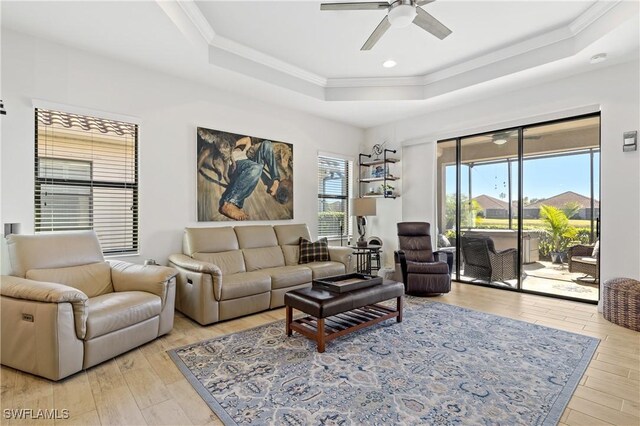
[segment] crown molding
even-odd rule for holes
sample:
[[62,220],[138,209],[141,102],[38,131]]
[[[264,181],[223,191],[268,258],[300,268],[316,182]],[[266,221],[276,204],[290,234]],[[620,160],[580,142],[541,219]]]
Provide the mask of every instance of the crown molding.
[[210,43],[210,45],[234,54],[250,61],[255,62],[297,78],[324,88],[328,82],[326,78],[291,64],[237,42],[219,35],[216,35]]
[[[248,70],[242,71],[243,66],[250,67],[255,64],[279,73],[278,82],[273,81],[274,84],[289,88],[302,87],[308,92],[310,85],[316,88],[310,91],[325,91],[324,100],[349,100],[352,95],[354,100],[389,95],[391,99],[424,99],[441,93],[440,87],[451,89],[453,83],[465,85],[478,83],[478,79],[493,79],[522,69],[540,65],[576,53],[578,43],[572,43],[580,35],[594,32],[586,30],[618,6],[626,2],[619,0],[599,0],[572,21],[567,24],[530,38],[516,42],[503,48],[450,64],[428,74],[402,77],[328,78],[217,34],[205,17],[194,0],[174,0],[180,7],[210,47],[209,63],[226,68],[230,62],[224,59],[223,51],[242,59],[244,66],[234,61],[233,71],[259,78]],[[369,88],[383,90],[376,96]],[[531,58],[524,57],[529,53],[534,53]],[[220,49],[217,56],[215,49]]]
[[568,28],[574,36],[585,30],[590,25],[595,22],[603,16],[610,10],[622,2],[621,0],[611,1],[607,1],[599,0],[590,7],[575,19],[568,25]]
[[197,5],[194,0],[178,0],[176,2],[200,33],[206,42],[210,44],[216,35],[214,30]]

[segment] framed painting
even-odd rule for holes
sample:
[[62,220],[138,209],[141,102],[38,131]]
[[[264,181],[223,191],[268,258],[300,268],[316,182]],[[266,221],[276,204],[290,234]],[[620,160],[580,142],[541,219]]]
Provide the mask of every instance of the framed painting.
[[293,144],[198,127],[197,132],[197,209],[198,221],[288,220],[293,218]]

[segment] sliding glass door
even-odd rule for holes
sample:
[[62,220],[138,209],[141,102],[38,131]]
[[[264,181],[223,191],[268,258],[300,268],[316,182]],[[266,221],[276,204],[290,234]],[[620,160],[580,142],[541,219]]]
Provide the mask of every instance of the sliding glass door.
[[593,301],[598,301],[599,256],[592,250],[599,233],[599,115],[594,115],[514,128],[440,141],[437,148],[437,166],[438,249],[453,252],[456,259],[454,277],[457,281],[538,293],[553,294],[559,297]]
[[518,282],[518,238],[517,223],[513,220],[517,211],[519,198],[517,182],[518,170],[517,155],[518,151],[518,129],[509,129],[502,131],[467,137],[460,139],[460,200],[461,204],[459,225],[461,264],[459,277],[461,281],[517,288]]
[[523,264],[522,289],[573,298],[597,301],[599,294],[598,276],[599,256],[593,256],[593,246],[597,240],[597,221],[599,217],[599,163],[599,116],[528,127],[524,129],[523,158],[523,228],[534,232],[529,239],[523,239]]

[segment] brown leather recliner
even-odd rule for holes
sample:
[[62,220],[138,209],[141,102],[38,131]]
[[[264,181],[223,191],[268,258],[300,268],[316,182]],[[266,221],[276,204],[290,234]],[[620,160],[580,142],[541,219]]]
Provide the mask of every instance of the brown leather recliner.
[[1,338],[2,342],[0,360],[3,365],[53,380],[58,380],[121,354],[169,332],[173,328],[176,269],[160,266],[144,266],[118,261],[105,262],[96,234],[92,231],[61,232],[32,235],[11,235],[6,238],[12,271],[10,276],[0,278]]
[[[453,258],[451,253],[439,252],[433,252],[430,231],[430,224],[426,222],[405,222],[397,224],[399,244],[399,250],[395,252],[396,272],[395,276],[402,279],[407,294],[422,296],[438,295],[449,292],[451,288],[451,274]],[[437,260],[436,256],[446,256],[446,262]]]

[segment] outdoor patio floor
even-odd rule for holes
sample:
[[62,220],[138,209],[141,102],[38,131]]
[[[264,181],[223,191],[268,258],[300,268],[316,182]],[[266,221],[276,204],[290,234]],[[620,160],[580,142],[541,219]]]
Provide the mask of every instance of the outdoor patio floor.
[[[522,284],[522,288],[526,290],[593,301],[598,301],[599,283],[593,283],[593,277],[587,277],[585,281],[577,280],[585,275],[578,273],[570,273],[566,264],[559,265],[546,261],[540,261],[524,265],[524,278]],[[516,280],[509,280],[505,282],[493,282],[492,285],[516,288],[517,284]],[[463,282],[468,281],[481,282],[464,276],[464,269],[462,269],[460,277]]]

